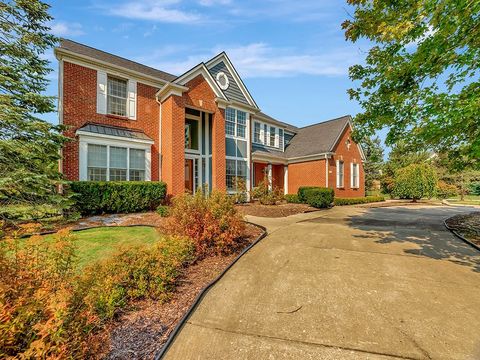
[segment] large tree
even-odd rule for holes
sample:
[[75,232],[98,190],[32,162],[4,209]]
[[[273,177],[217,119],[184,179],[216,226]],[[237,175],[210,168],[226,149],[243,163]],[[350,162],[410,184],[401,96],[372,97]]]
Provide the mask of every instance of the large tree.
[[452,159],[462,159],[459,165],[469,167],[480,167],[480,118],[478,110],[480,106],[480,1],[476,0],[347,0],[355,9],[352,18],[343,23],[347,40],[355,41],[365,38],[373,44],[363,65],[355,65],[350,68],[350,76],[359,86],[349,90],[350,97],[359,101],[364,111],[356,117],[357,137],[362,138],[382,128],[389,128],[386,144],[391,145],[401,140],[418,148],[447,152]]
[[65,204],[63,197],[59,196],[56,190],[61,182],[61,176],[58,170],[59,152],[66,139],[61,134],[62,128],[40,119],[38,115],[55,111],[55,98],[44,95],[48,83],[47,76],[50,72],[49,63],[45,58],[44,53],[55,45],[57,39],[49,33],[49,28],[46,24],[53,19],[48,13],[49,5],[37,0],[18,0],[14,1],[0,1],[0,206],[12,204],[49,204],[61,207]]
[[365,153],[366,161],[364,166],[365,178],[365,183],[367,190],[372,190],[374,180],[380,180],[384,163],[383,157],[384,153],[381,141],[378,136],[373,138],[366,138],[362,143],[362,147]]

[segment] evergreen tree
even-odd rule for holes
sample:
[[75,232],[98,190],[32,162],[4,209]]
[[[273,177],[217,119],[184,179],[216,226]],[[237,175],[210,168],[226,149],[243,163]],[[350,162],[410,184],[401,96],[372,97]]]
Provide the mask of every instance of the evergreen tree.
[[378,136],[374,138],[367,138],[363,141],[362,146],[366,159],[364,167],[365,177],[365,181],[367,190],[372,190],[373,186],[373,182],[376,180],[380,180],[382,172],[382,168],[384,164],[384,158],[383,160],[384,152],[380,139]]
[[61,133],[63,128],[40,119],[38,115],[55,111],[55,98],[43,95],[48,84],[47,76],[50,72],[49,63],[43,56],[46,51],[54,46],[57,40],[49,31],[47,23],[53,19],[48,13],[49,5],[37,0],[0,1],[0,180],[0,206],[15,204],[52,205],[59,209],[68,205],[68,201],[56,192],[63,178],[57,169],[60,151],[66,139]]

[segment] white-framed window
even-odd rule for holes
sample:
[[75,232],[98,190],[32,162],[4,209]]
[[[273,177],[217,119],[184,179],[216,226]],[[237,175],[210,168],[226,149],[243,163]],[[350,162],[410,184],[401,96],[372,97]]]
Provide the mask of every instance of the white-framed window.
[[351,187],[354,188],[359,188],[359,164],[356,163],[352,163],[351,166]]
[[226,182],[227,190],[233,192],[237,191],[236,186],[237,182],[236,179],[242,178],[246,183],[248,174],[247,159],[232,159],[226,158]]
[[284,134],[283,129],[278,129],[279,137],[278,136],[279,140],[279,143],[278,141],[279,146],[278,146],[283,152],[284,148]]
[[227,107],[225,114],[226,126],[226,135],[232,136],[240,138],[246,138],[246,126],[247,116],[246,112],[239,110],[233,108]]
[[85,181],[150,181],[151,175],[150,171],[151,151],[151,142],[146,143],[105,139],[92,136],[81,135],[79,147],[79,179]]
[[343,188],[344,186],[344,162],[341,160],[337,160],[336,163],[336,184],[337,188]]
[[127,98],[128,94],[127,90],[128,82],[127,80],[115,77],[109,76],[107,78],[107,113],[113,115],[123,116],[127,116]]
[[270,126],[269,141],[269,146],[274,147],[275,147],[275,136],[276,128],[274,126]]
[[263,144],[266,145],[267,145],[268,133],[268,126],[267,124],[263,124],[264,129]]
[[261,143],[261,124],[257,122],[254,122],[254,142],[257,143]]

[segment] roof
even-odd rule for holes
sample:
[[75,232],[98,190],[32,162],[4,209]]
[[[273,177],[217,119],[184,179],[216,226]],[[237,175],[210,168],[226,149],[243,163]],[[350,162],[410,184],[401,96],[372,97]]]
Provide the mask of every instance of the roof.
[[152,77],[168,82],[172,81],[178,77],[169,73],[132,61],[122,57],[87,46],[68,39],[61,39],[58,49],[65,50],[81,55],[85,56],[131,70]]
[[113,126],[103,125],[92,123],[88,123],[76,131],[89,132],[95,134],[105,135],[130,139],[148,141],[154,141],[143,132],[139,130],[128,129],[120,127]]
[[275,124],[286,129],[287,130],[294,133],[297,133],[298,129],[298,128],[294,126],[284,122],[278,120],[262,112],[260,112],[253,116],[261,120],[262,117],[270,122]]
[[346,125],[352,118],[349,115],[319,123],[297,129],[297,134],[293,137],[285,152],[287,158],[294,158],[325,153],[333,151],[334,148],[338,139]]
[[261,146],[254,144],[252,144],[253,149],[252,150],[252,155],[264,156],[271,157],[275,157],[285,159],[287,159],[285,152],[279,151],[281,150],[276,150],[266,147]]

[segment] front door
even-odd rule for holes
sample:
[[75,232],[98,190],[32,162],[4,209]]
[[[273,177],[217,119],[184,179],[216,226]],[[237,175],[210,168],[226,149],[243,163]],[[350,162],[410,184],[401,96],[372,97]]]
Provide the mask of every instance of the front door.
[[190,193],[193,193],[194,188],[193,171],[194,168],[193,159],[185,159],[185,190]]

